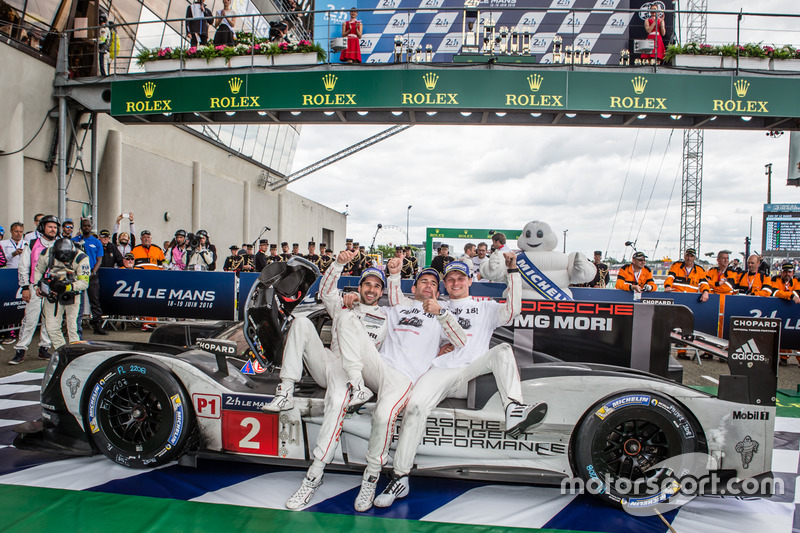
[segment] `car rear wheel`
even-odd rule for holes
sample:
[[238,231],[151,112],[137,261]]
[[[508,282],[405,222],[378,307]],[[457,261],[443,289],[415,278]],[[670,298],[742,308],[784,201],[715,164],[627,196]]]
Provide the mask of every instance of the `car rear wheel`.
[[128,358],[117,362],[97,374],[90,388],[85,411],[86,426],[94,443],[101,452],[115,462],[133,468],[155,467],[170,462],[181,455],[193,430],[193,418],[188,395],[173,374],[168,370],[155,362],[137,358]]
[[594,405],[586,414],[573,438],[573,460],[576,472],[585,482],[586,491],[614,505],[633,508],[657,505],[671,498],[680,488],[672,482],[684,475],[697,473],[701,466],[697,462],[703,447],[702,438],[692,417],[676,401],[661,395],[642,392],[627,392],[616,394]]

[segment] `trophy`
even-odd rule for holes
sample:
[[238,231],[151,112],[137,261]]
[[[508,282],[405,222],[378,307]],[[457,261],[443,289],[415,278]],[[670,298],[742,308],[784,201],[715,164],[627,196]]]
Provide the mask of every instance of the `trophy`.
[[500,50],[500,54],[505,55],[508,53],[508,48],[509,44],[508,39],[509,31],[507,27],[504,26],[500,28],[499,33],[500,37],[495,40],[498,42]]
[[562,54],[561,56],[562,48],[562,37],[557,35],[553,39],[553,51],[552,55],[553,59],[553,63],[562,63]]
[[583,50],[583,64],[588,65],[591,63],[590,60],[590,51],[588,47],[584,45]]
[[415,51],[414,60],[415,63],[420,63],[422,60],[422,49],[421,45],[418,45]]
[[620,52],[620,65],[622,66],[629,65],[630,63],[630,54],[629,50],[623,48]]
[[566,65],[567,64],[572,64],[573,60],[572,53],[572,46],[568,44],[565,48],[564,56]]
[[426,45],[425,54],[425,62],[427,63],[431,63],[433,58],[433,52],[431,43]]
[[520,49],[519,46],[519,33],[516,31],[511,31],[510,35],[508,47],[508,51],[510,55],[517,55]]
[[462,19],[462,44],[461,53],[479,53],[478,38],[478,30],[476,22],[480,17],[480,11],[476,9],[479,4],[479,0],[466,0],[464,4],[464,11]]
[[484,23],[484,55],[492,55],[494,52],[495,28],[495,22],[490,16],[489,20]]
[[637,57],[634,61],[634,65],[637,66],[641,66],[642,64],[642,60],[638,58]]
[[413,53],[414,51],[412,46],[410,41],[406,51],[406,61],[410,63],[411,62],[413,61]]
[[530,43],[532,34],[528,31],[523,32],[521,37],[522,41],[521,52],[524,55],[529,55],[531,51]]
[[397,36],[394,42],[394,63],[398,63],[402,62],[403,46],[403,41],[401,37]]

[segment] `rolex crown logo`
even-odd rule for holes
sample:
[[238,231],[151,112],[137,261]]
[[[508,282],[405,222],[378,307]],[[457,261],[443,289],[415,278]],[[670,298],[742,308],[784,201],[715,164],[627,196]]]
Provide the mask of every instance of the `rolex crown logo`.
[[147,82],[143,84],[143,88],[146,98],[152,98],[152,95],[153,97],[156,86],[156,84],[150,81]]
[[229,79],[228,82],[229,86],[233,95],[238,94],[241,88],[243,81],[239,76]]
[[338,77],[333,74],[329,73],[322,77],[323,84],[326,91],[331,91],[334,89],[338,79]]
[[427,90],[434,90],[438,82],[439,76],[434,73],[426,73],[423,77],[424,84]]
[[632,83],[634,90],[635,94],[642,94],[644,91],[647,84],[647,80],[642,76],[637,76],[632,79]]
[[543,80],[543,76],[538,74],[534,74],[527,77],[527,78],[531,91],[536,92],[540,90]]
[[734,84],[734,88],[738,97],[743,98],[746,96],[750,86],[750,84],[747,80],[739,79]]

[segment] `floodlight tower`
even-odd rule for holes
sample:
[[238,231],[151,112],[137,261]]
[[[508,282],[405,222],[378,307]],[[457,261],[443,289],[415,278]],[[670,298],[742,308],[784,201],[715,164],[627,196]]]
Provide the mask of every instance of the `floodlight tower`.
[[[682,187],[681,208],[680,253],[681,258],[688,247],[699,251],[700,243],[702,188],[704,139],[704,133],[702,129],[697,128],[684,130],[682,155],[683,159],[682,170]],[[707,38],[707,0],[686,0],[686,42],[694,42],[705,45]]]

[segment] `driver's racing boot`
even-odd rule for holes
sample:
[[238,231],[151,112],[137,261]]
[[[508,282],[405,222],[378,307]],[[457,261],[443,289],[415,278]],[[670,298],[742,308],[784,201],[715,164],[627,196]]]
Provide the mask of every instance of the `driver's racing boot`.
[[391,481],[381,494],[376,497],[373,504],[377,507],[388,507],[392,505],[395,500],[406,496],[409,491],[409,480],[407,475],[399,476],[393,473],[392,474]]
[[373,505],[377,483],[379,476],[376,474],[370,474],[365,471],[362,479],[362,483],[358,494],[354,503],[354,509],[359,512],[364,512],[370,509]]
[[277,386],[275,396],[272,401],[262,407],[262,411],[267,412],[277,412],[290,410],[294,407],[293,394],[293,387],[286,386],[283,383]]
[[358,409],[362,405],[371,399],[375,395],[372,391],[364,385],[363,381],[357,382],[349,382],[348,387],[350,391],[350,399],[346,408],[347,412],[352,412]]
[[322,476],[315,479],[311,479],[307,476],[304,478],[300,487],[286,502],[286,507],[291,510],[298,510],[303,508],[309,504],[315,492],[322,484]]
[[516,439],[524,432],[531,427],[542,422],[547,413],[547,404],[543,402],[527,405],[512,401],[506,408],[506,434],[510,437]]

